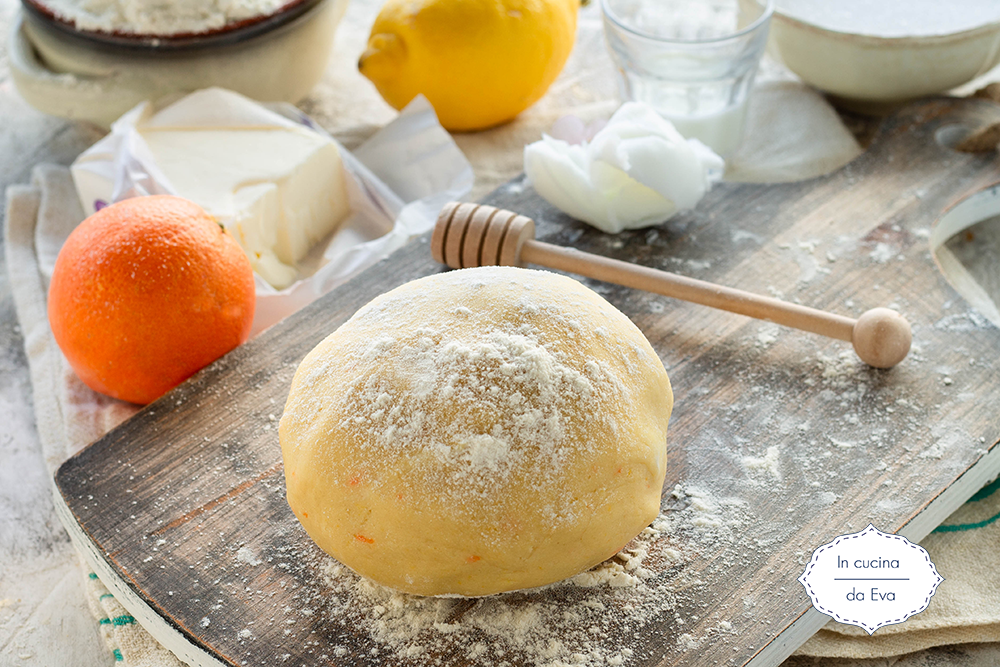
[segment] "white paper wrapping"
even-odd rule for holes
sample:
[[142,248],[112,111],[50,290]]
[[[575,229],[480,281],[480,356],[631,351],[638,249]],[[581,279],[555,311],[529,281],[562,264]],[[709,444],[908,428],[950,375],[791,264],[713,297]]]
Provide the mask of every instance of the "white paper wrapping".
[[[400,115],[352,153],[337,144],[348,178],[349,215],[323,250],[319,269],[283,290],[277,290],[258,275],[256,279],[257,302],[252,336],[270,326],[392,253],[415,236],[430,230],[443,203],[463,198],[472,188],[474,174],[468,161],[439,123],[430,104],[422,96],[415,99]],[[330,138],[295,107],[285,104],[262,105],[229,91],[216,88],[199,91],[158,112],[148,101],[134,108],[113,124],[110,133],[78,157],[71,169],[84,214],[89,215],[104,205],[130,197],[151,194],[178,194],[158,167],[139,130],[144,127],[167,126],[174,128],[279,127],[306,126]]]

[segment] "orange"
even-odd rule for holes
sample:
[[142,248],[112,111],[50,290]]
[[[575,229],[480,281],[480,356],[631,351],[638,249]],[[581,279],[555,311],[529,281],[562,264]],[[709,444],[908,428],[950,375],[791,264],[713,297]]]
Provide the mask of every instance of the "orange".
[[175,196],[156,195],[128,199],[104,208],[83,221],[69,236],[57,257],[48,294],[48,317],[55,340],[78,376],[94,390],[128,402],[147,404],[249,338],[255,304],[255,287],[251,264],[235,240],[197,204]]

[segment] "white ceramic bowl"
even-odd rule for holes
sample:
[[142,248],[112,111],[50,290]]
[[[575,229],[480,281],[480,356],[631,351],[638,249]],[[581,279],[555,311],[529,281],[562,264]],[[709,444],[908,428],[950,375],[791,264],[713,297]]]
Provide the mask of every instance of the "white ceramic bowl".
[[347,0],[320,0],[288,22],[278,22],[265,31],[257,27],[243,33],[207,35],[203,40],[187,37],[184,44],[146,40],[141,43],[111,43],[86,33],[74,35],[62,26],[22,11],[12,22],[8,45],[11,73],[18,91],[33,107],[52,115],[88,121],[105,127],[140,102],[214,86],[228,88],[256,100],[296,102],[303,98],[321,78],[328,60],[336,27],[346,10]]
[[[805,82],[832,96],[844,106],[864,111],[885,111],[915,98],[943,92],[967,82],[984,73],[1000,62],[1000,20],[947,34],[885,37],[841,31],[818,26],[783,12],[780,0],[772,18],[769,51]],[[941,7],[961,11],[958,5],[951,5],[949,0],[941,0]]]

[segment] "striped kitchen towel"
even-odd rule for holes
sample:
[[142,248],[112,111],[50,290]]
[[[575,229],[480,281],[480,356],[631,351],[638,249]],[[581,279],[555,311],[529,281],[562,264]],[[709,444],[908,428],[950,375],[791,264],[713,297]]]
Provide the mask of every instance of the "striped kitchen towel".
[[88,572],[86,586],[88,603],[97,621],[103,639],[114,657],[115,664],[131,667],[184,667],[182,663],[170,652],[164,648],[149,635],[100,581],[95,573]]

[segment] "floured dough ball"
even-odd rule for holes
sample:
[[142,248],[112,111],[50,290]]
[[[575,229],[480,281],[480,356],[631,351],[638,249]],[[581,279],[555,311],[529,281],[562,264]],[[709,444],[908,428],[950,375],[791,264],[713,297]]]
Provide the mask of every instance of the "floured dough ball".
[[320,547],[356,572],[386,586],[414,594],[478,596],[548,584],[576,574],[612,556],[658,515],[666,461],[666,431],[673,400],[667,373],[646,338],[626,316],[582,284],[557,274],[509,267],[487,267],[448,272],[413,281],[374,299],[308,354],[296,372],[280,426],[288,502],[305,529]]

